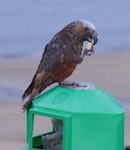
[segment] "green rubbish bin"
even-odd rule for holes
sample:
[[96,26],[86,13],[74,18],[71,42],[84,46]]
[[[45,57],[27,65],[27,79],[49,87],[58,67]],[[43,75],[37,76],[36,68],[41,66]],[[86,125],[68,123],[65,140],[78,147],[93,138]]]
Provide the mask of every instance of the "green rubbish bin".
[[32,105],[27,111],[27,138],[28,148],[25,150],[39,150],[43,149],[44,143],[42,136],[46,134],[53,134],[53,129],[48,133],[42,133],[37,136],[33,136],[34,124],[34,116],[36,115],[53,118],[63,120],[63,131],[62,150],[124,150],[124,114],[125,114],[123,109],[112,95],[105,91],[101,89],[95,85],[88,83],[80,83],[80,87],[66,87],[66,88],[58,86],[55,87],[43,94],[34,100],[33,99]]

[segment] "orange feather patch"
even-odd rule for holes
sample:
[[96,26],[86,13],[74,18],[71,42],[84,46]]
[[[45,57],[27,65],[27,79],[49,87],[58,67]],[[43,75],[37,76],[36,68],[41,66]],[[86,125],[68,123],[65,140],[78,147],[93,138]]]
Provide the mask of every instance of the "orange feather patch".
[[83,32],[84,28],[82,25],[78,25],[75,27],[75,31],[78,32]]

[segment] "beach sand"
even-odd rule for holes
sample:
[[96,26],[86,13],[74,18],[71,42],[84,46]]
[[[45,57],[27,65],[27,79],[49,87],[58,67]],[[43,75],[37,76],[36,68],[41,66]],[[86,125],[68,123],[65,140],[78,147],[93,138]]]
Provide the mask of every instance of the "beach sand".
[[[24,91],[30,83],[38,65],[41,58],[29,58],[1,59],[0,62],[0,88],[4,87],[5,91],[7,88],[8,90],[13,89],[13,94],[18,91],[19,91],[17,96],[14,96],[14,100],[11,96],[11,92],[8,91],[4,96],[3,92],[0,101],[0,141],[1,149],[4,150],[10,149],[13,150],[17,150],[22,147],[26,147],[26,113],[22,113],[21,109],[22,107],[21,96]],[[130,145],[130,91],[129,93],[130,87],[130,53],[119,53],[117,54],[96,54],[91,57],[86,57],[83,63],[78,66],[72,76],[67,80],[76,81],[83,81],[96,84],[103,89],[109,92],[119,99],[119,101],[124,108],[126,112],[125,125],[125,145]]]

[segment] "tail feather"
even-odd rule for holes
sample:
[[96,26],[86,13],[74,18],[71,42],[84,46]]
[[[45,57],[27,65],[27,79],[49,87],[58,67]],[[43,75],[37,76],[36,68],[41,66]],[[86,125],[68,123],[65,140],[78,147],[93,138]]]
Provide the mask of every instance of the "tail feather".
[[26,109],[27,111],[27,109],[31,104],[32,100],[28,100],[23,106],[22,110],[23,110],[24,113]]
[[33,85],[31,83],[30,85],[26,90],[22,96],[22,100],[23,100],[31,94],[33,90]]
[[28,108],[31,104],[32,101],[38,93],[37,90],[38,89],[33,89],[33,90],[28,101],[24,104],[22,109],[23,111],[23,112],[28,109]]
[[34,87],[34,79],[24,93],[22,97],[23,99],[23,100],[30,95],[29,99],[28,100],[24,105],[22,109],[23,109],[23,113],[27,108],[28,110],[28,108],[31,104],[32,100],[38,95],[48,86],[55,82],[55,81],[48,79],[50,80],[47,79],[43,81],[42,81],[40,85],[39,84],[38,88]]
[[22,100],[23,100],[30,95],[31,95],[32,92],[34,87],[34,81],[35,75],[31,83],[28,88],[27,88],[22,96]]

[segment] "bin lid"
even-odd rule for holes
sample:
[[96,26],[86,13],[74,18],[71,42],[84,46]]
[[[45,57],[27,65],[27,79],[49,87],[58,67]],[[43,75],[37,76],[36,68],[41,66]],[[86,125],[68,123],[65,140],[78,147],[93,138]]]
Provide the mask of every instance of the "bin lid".
[[32,104],[32,108],[41,111],[42,109],[43,108],[55,110],[60,112],[79,113],[117,113],[115,114],[124,112],[123,108],[122,108],[113,96],[109,93],[103,90],[97,86],[90,83],[89,83],[83,82],[85,83],[80,83],[80,86],[78,87],[72,87],[74,86],[69,87],[65,87],[57,86],[55,87],[33,100]]

